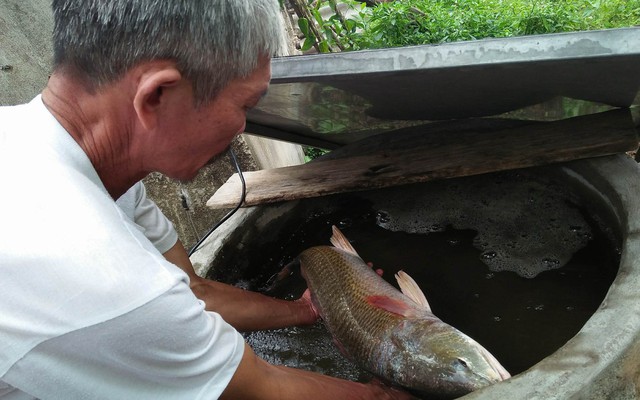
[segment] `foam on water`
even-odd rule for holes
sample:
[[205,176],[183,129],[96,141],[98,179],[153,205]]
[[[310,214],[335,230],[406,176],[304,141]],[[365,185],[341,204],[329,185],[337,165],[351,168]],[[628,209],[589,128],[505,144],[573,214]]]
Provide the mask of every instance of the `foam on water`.
[[523,277],[532,278],[544,271],[562,267],[569,261],[574,253],[584,247],[592,236],[591,228],[579,210],[571,200],[571,194],[556,182],[543,180],[539,176],[520,172],[508,172],[475,177],[437,182],[417,188],[416,196],[382,196],[373,201],[377,211],[377,224],[388,230],[427,234],[433,232],[441,232],[448,226],[458,229],[472,229],[478,232],[473,245],[482,252],[481,259],[492,271],[512,271]]

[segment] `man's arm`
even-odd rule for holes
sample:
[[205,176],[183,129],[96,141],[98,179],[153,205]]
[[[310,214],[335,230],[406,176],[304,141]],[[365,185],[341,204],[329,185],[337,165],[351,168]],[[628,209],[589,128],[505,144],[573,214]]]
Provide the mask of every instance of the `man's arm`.
[[205,303],[207,310],[217,312],[231,325],[238,330],[246,331],[281,328],[289,326],[312,324],[317,320],[318,316],[307,296],[295,301],[289,301],[277,299],[254,292],[245,290],[226,284],[199,277],[195,272],[184,247],[179,239],[164,255],[166,259],[179,267],[187,273],[190,279],[190,287],[194,294]]
[[308,371],[280,366],[275,366],[257,357],[250,347],[246,343],[243,357],[232,379],[222,394],[221,399],[246,400],[256,399],[265,400],[299,399],[318,400],[332,399],[337,400],[361,400],[368,399],[383,400],[387,399],[406,400],[414,399],[414,397],[405,392],[401,391],[376,383],[365,384],[331,377]]
[[179,240],[173,226],[156,204],[147,197],[143,182],[139,182],[116,201],[122,210],[138,225],[144,228],[144,234],[165,257],[169,261],[176,265],[186,272],[190,279],[190,287],[193,293],[206,304],[206,309],[220,313],[225,320],[238,330],[244,331],[286,327],[296,325],[313,324],[319,317],[312,307],[308,296],[296,301],[287,301],[276,299],[270,297],[199,277],[195,272],[185,249]]
[[[231,380],[222,394],[221,399],[245,400],[272,400],[293,399],[324,400],[328,398],[336,400],[342,399],[355,400],[365,399],[386,400],[409,400],[415,398],[406,393],[378,383],[365,384],[336,378],[299,369],[273,365],[258,357],[249,345],[245,343],[242,359]],[[190,286],[195,295],[206,303],[206,310],[217,311],[230,325],[239,330],[258,330],[313,323],[318,317],[307,297],[296,301],[288,301],[276,299],[270,297],[199,277],[195,272],[182,243],[178,240],[174,246],[164,254],[165,258],[178,266],[188,274],[191,280]]]

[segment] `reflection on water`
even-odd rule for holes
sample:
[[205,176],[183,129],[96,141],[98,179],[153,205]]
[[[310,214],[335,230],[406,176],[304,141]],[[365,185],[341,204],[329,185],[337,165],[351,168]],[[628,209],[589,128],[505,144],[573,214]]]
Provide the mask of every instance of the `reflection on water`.
[[[269,103],[259,104],[251,116],[252,121],[269,125],[275,121],[291,131],[298,131],[305,136],[320,138],[339,144],[347,144],[374,135],[403,128],[437,122],[424,119],[405,120],[376,118],[368,114],[373,105],[364,98],[354,93],[331,86],[312,82],[298,82],[294,83],[272,85],[269,90]],[[536,121],[552,121],[603,112],[616,108],[605,104],[557,96],[543,102],[505,113],[486,117]],[[633,104],[640,105],[640,91]]]
[[514,119],[543,121],[552,121],[592,114],[608,111],[617,108],[604,104],[564,97],[557,97],[545,102],[502,114],[497,117]]
[[[333,87],[312,82],[299,82],[295,83],[270,85],[267,105],[263,102],[256,107],[257,111],[262,112],[286,121],[294,121],[299,130],[314,132],[312,136],[321,137],[325,135],[334,136],[339,135],[339,139],[331,136],[330,140],[340,143],[349,143],[377,133],[418,125],[429,121],[384,120],[369,116],[366,111],[371,108],[370,102],[356,94]],[[253,120],[259,120],[260,116],[254,111],[251,116]]]

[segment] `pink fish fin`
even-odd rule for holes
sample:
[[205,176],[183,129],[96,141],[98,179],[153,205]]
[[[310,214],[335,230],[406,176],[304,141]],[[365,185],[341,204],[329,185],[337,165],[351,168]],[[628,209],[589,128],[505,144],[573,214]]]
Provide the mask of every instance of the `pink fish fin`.
[[424,294],[418,285],[413,278],[411,278],[408,274],[401,270],[395,275],[395,276],[402,293],[408,297],[416,303],[416,304],[430,312],[431,312],[430,306]]
[[409,318],[419,317],[419,314],[415,308],[400,300],[391,298],[387,296],[377,295],[373,295],[366,298],[367,302],[372,305],[398,315]]
[[351,356],[346,350],[344,346],[340,341],[335,338],[333,338],[333,341],[336,346],[342,355],[346,358],[353,360]]
[[356,251],[341,231],[334,225],[332,227],[332,232],[333,234],[330,239],[331,244],[338,248],[339,248],[353,254],[354,255],[360,257]]

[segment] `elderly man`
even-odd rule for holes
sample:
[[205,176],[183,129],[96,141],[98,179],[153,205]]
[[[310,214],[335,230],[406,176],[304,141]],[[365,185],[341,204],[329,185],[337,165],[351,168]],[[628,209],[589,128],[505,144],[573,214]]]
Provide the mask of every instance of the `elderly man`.
[[[181,244],[162,220],[151,223],[153,230],[145,232],[131,218],[147,219],[143,189],[133,185],[153,170],[177,179],[190,180],[214,156],[225,150],[234,136],[244,130],[246,111],[256,105],[266,91],[270,77],[270,57],[276,53],[281,39],[277,0],[53,0],[55,68],[45,91],[28,104],[0,109],[0,180],[4,188],[0,204],[0,399],[199,399],[217,398],[244,399],[406,398],[407,395],[377,384],[361,384],[269,364],[257,358],[230,323],[242,330],[310,323],[317,319],[309,301],[283,302],[199,278],[193,272]],[[132,204],[118,206],[115,201],[133,187]]]

